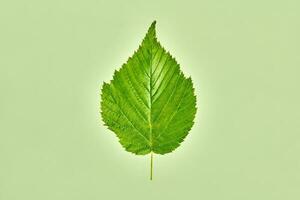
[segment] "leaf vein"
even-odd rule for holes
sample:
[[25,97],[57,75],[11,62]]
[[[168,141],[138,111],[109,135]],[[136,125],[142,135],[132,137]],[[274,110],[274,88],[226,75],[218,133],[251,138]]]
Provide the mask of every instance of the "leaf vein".
[[137,132],[137,133],[149,143],[149,141],[142,133],[134,124],[128,117],[124,112],[120,105],[117,103],[111,91],[109,90],[111,96],[117,106],[119,107],[120,111],[122,114],[127,120],[131,125]]

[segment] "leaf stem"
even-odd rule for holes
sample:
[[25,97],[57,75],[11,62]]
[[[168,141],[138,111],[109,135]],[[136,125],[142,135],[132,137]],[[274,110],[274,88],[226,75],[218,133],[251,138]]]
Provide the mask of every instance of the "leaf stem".
[[151,150],[151,157],[150,170],[150,180],[154,179],[153,178],[153,153]]

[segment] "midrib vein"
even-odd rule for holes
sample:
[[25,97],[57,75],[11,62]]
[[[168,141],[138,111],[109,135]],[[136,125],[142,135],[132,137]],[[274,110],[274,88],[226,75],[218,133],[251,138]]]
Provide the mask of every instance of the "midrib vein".
[[153,52],[153,41],[149,40],[151,41],[150,50],[150,78],[149,76],[150,80],[149,83],[150,88],[149,95],[149,99],[150,103],[149,108],[149,132],[150,148],[152,152],[153,143],[152,128],[152,75],[153,77],[152,70],[152,64],[153,54],[152,56]]

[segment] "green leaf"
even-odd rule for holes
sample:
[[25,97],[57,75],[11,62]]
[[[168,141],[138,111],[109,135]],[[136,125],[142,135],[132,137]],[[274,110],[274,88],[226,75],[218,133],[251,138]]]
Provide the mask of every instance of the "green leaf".
[[179,65],[176,61],[161,45],[157,40],[155,27],[156,23],[155,20],[151,25],[146,35],[138,49],[121,68],[119,71],[115,71],[113,78],[109,83],[104,83],[102,87],[101,102],[101,112],[102,118],[106,126],[116,134],[121,144],[126,150],[135,154],[142,155],[151,153],[151,165],[152,163],[152,153],[161,154],[165,154],[171,152],[178,147],[187,135],[193,125],[196,111],[196,99],[191,78],[186,78],[180,69]]

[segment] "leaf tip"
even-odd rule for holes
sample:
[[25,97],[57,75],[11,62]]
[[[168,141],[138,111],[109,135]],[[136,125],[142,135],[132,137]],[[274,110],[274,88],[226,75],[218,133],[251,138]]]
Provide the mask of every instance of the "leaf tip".
[[148,30],[148,35],[154,37],[156,36],[156,20],[154,20],[151,24]]
[[154,27],[155,29],[156,24],[156,20],[154,20],[151,25],[150,27]]

